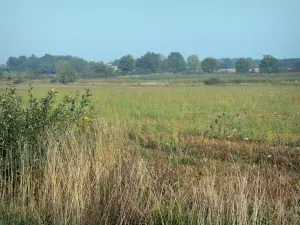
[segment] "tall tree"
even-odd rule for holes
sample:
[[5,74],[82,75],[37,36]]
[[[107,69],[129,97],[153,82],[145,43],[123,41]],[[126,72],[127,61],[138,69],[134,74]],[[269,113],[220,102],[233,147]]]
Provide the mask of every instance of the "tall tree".
[[233,64],[231,59],[229,58],[222,58],[221,61],[223,70],[224,69],[229,69],[233,68]]
[[92,68],[93,68],[94,72],[97,73],[105,74],[107,73],[107,69],[106,71],[107,67],[106,64],[104,62],[100,61],[100,62],[95,63]]
[[208,57],[204,59],[201,64],[202,70],[203,72],[210,73],[215,72],[218,68],[219,70],[219,61],[218,63],[217,59],[210,57]]
[[240,58],[236,61],[235,65],[236,69],[236,72],[241,73],[245,73],[249,72],[250,64],[249,60],[248,60],[244,58]]
[[60,83],[66,84],[70,82],[72,82],[76,80],[76,73],[75,71],[67,60],[61,60],[56,63],[56,73],[58,77]]
[[55,68],[57,61],[55,57],[49,54],[45,54],[43,57],[39,58],[39,68],[38,66],[39,71],[43,74],[54,74],[55,72]]
[[134,68],[135,61],[131,55],[128,55],[124,56],[120,59],[119,64],[119,69],[123,72],[132,72]]
[[187,59],[187,67],[190,72],[196,72],[196,73],[200,71],[201,65],[200,61],[197,55],[194,54],[190,56]]
[[20,57],[19,55],[18,61],[19,65],[22,65],[27,59],[27,57],[23,55],[21,55]]
[[156,73],[157,71],[161,66],[162,60],[161,61],[161,56],[162,55],[151,52],[147,52],[144,56],[141,57],[136,60],[136,67],[143,68],[147,69],[153,73]]
[[273,73],[277,71],[277,64],[278,60],[272,56],[270,55],[264,55],[264,56],[259,65],[260,72],[265,73],[269,73],[267,74]]
[[19,66],[19,59],[16,57],[11,57],[13,56],[9,57],[7,61],[7,65],[12,68],[15,68]]
[[115,66],[119,66],[120,59],[116,59],[110,63],[112,64],[110,65]]
[[37,69],[39,65],[39,60],[37,56],[36,58],[36,56],[32,54],[32,55],[25,60],[22,64],[24,68],[31,70],[32,70],[32,71]]
[[168,57],[168,63],[169,71],[172,72],[176,73],[177,72],[183,72],[187,70],[186,62],[181,53],[177,52],[171,52],[169,56]]

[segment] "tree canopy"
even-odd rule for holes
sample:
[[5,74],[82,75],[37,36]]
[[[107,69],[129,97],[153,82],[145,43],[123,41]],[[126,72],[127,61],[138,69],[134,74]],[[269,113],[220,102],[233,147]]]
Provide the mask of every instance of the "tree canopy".
[[58,77],[58,81],[64,84],[66,84],[70,82],[72,82],[76,80],[76,73],[75,71],[67,60],[61,60],[56,63],[56,73]]
[[145,55],[137,59],[135,65],[137,66],[135,67],[147,69],[151,72],[154,73],[156,73],[161,66],[162,62],[162,59],[160,54],[158,54],[151,52],[147,52]]
[[174,73],[178,72],[182,72],[186,71],[187,65],[186,67],[186,62],[181,53],[177,52],[171,52],[168,57],[167,60],[168,60],[167,63],[169,71],[170,72],[174,72]]
[[232,60],[229,58],[221,58],[220,61],[220,65],[222,69],[232,69],[234,67],[233,64]]
[[203,72],[210,73],[214,72],[219,69],[219,61],[218,63],[217,59],[210,57],[208,57],[204,59],[201,64],[202,70]]
[[249,60],[248,60],[245,58],[240,58],[236,61],[235,65],[236,69],[236,72],[241,73],[245,73],[249,72],[250,67],[250,63]]
[[135,61],[131,55],[125,55],[127,56],[123,56],[120,60],[119,63],[119,67],[122,72],[132,72],[134,68],[135,62]]
[[236,67],[237,72],[244,73],[248,71],[247,69],[249,64],[253,71],[257,71],[253,68],[260,68],[261,73],[270,73],[286,71],[300,71],[300,58],[294,58],[278,60],[272,56],[266,54],[262,60],[249,58],[225,58],[217,59],[210,57],[206,58],[200,63],[199,57],[194,54],[189,56],[186,61],[180,52],[172,52],[166,57],[158,53],[148,52],[135,60],[132,55],[125,55],[120,59],[116,59],[107,64],[102,61],[98,62],[94,61],[88,61],[82,58],[66,55],[55,55],[45,54],[44,56],[38,57],[33,54],[29,56],[22,55],[9,57],[5,65],[0,68],[4,75],[2,79],[6,77],[7,72],[23,72],[25,78],[32,79],[40,79],[52,77],[55,77],[56,70],[56,66],[59,61],[67,61],[78,76],[86,78],[100,77],[117,76],[128,74],[139,74],[162,73],[166,72],[181,73],[187,72],[190,73],[197,73],[201,71],[208,73],[216,72],[219,68],[226,69]]
[[188,71],[192,72],[196,72],[196,73],[200,71],[201,67],[201,64],[199,59],[197,55],[194,54],[190,56],[187,59],[187,67]]
[[269,73],[267,74],[273,73],[277,71],[277,66],[278,60],[272,56],[270,55],[264,55],[264,56],[259,65],[260,72],[265,73]]

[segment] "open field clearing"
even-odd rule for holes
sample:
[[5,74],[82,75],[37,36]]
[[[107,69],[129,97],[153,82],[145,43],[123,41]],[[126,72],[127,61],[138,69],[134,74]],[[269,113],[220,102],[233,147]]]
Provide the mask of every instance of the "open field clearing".
[[[20,171],[16,182],[3,180],[0,186],[0,221],[4,224],[197,224],[300,224],[300,148],[300,90],[298,85],[272,85],[266,84],[207,86],[200,84],[196,86],[152,87],[94,85],[90,84],[84,86],[78,83],[74,85],[34,85],[33,93],[40,98],[49,90],[53,88],[58,91],[57,102],[61,101],[65,93],[87,88],[91,90],[94,109],[91,114],[63,130],[49,130],[41,141],[36,143],[44,149],[46,161],[30,164],[36,157],[29,148],[24,147],[21,154]],[[28,102],[27,85],[18,85],[16,90],[24,97],[23,106]]]
[[[276,145],[299,146],[300,116],[300,90],[298,86],[249,85],[245,86],[206,86],[202,85],[195,87],[144,87],[84,86],[91,89],[93,103],[95,107],[94,118],[100,117],[112,121],[117,121],[128,129],[132,129],[146,141],[155,142],[159,145],[164,144],[177,146],[180,142],[180,138],[190,137],[226,139],[231,140],[245,140]],[[37,86],[33,88],[35,96],[43,96],[47,90],[54,89],[59,92],[58,98],[68,92],[85,89],[83,87],[71,86]],[[26,101],[28,85],[18,86]]]

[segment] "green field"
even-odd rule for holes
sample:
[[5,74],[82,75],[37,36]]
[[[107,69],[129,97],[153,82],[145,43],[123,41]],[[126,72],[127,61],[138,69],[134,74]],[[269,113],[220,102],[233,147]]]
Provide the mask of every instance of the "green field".
[[[34,92],[36,96],[42,96],[53,87],[59,92],[58,98],[68,92],[90,88],[92,95],[92,101],[95,106],[95,116],[118,122],[128,128],[137,131],[142,135],[147,131],[148,138],[154,141],[171,142],[168,144],[176,144],[181,137],[202,137],[206,131],[206,137],[219,139],[240,140],[244,139],[255,142],[286,145],[299,145],[300,117],[300,86],[256,85],[240,86],[210,86],[200,85],[192,87],[141,87],[97,86],[87,85],[83,87],[69,86],[34,86]],[[19,86],[26,100],[26,86]],[[214,123],[217,118],[219,123]]]
[[[287,75],[274,79],[268,78],[273,82],[243,82],[239,84],[205,85],[201,82],[208,76],[201,78],[196,75],[185,82],[181,76],[168,81],[160,76],[149,77],[127,77],[108,79],[86,80],[67,85],[49,84],[39,81],[32,82],[34,95],[38,98],[42,98],[46,92],[53,89],[58,92],[56,102],[60,102],[64,95],[89,88],[92,94],[91,101],[94,107],[93,111],[66,129],[47,130],[46,135],[35,145],[45,151],[45,160],[37,167],[33,159],[38,158],[34,152],[25,145],[22,150],[20,163],[22,168],[17,177],[17,184],[0,178],[0,223],[9,224],[165,224],[299,224],[300,200],[299,194],[300,188],[300,87],[296,81],[287,81]],[[25,108],[28,102],[28,84],[19,84],[16,91],[23,96],[22,104]],[[191,81],[199,78],[199,82]]]

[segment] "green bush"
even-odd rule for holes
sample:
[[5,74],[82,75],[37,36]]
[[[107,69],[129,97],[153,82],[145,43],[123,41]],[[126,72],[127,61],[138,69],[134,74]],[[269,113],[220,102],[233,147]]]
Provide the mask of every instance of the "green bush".
[[8,178],[17,173],[20,167],[21,158],[21,154],[25,149],[30,150],[30,160],[36,164],[43,161],[45,154],[43,146],[46,145],[43,138],[49,130],[65,129],[75,121],[87,115],[91,109],[89,98],[91,95],[88,88],[82,96],[77,92],[75,96],[71,96],[70,94],[65,95],[63,99],[59,104],[55,104],[55,99],[56,93],[54,90],[48,91],[45,97],[39,100],[33,97],[32,88],[28,90],[29,99],[27,107],[24,108],[22,102],[22,97],[18,94],[14,85],[10,84],[0,95],[0,169],[1,173],[0,176]]
[[209,78],[211,79],[204,80],[204,84],[209,85],[219,84],[223,84],[225,82],[219,78]]

